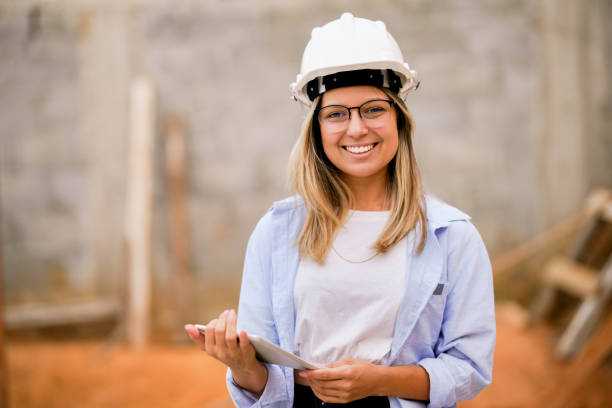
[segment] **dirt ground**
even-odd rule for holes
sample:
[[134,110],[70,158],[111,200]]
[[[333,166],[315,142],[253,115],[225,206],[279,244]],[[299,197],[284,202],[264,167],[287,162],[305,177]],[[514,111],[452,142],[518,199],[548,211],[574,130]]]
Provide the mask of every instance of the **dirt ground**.
[[[10,408],[131,407],[189,407],[220,408],[233,406],[227,395],[224,380],[225,368],[192,346],[155,346],[136,352],[122,346],[103,347],[103,343],[89,342],[61,342],[21,341],[8,344]],[[476,399],[460,404],[460,408],[511,407],[524,407],[547,385],[557,366],[550,354],[555,337],[552,328],[542,326],[523,330],[498,310],[498,331],[493,384],[482,392]],[[590,380],[578,397],[576,407],[612,407],[612,394],[608,391],[612,380],[612,364],[606,364]]]

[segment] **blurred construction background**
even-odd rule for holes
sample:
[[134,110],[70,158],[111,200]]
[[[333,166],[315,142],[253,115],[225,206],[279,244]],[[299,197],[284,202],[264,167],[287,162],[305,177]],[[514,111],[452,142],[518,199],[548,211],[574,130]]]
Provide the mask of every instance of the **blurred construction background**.
[[472,215],[494,261],[499,331],[494,384],[479,397],[463,406],[527,406],[567,390],[567,370],[581,371],[571,398],[564,398],[557,406],[595,407],[612,405],[603,385],[611,380],[609,317],[610,197],[612,179],[612,1],[555,0],[253,1],[68,0],[64,1],[0,0],[0,209],[2,272],[0,343],[0,405],[13,407],[150,406],[229,406],[223,384],[223,368],[186,343],[182,325],[187,322],[206,322],[237,302],[243,255],[250,232],[272,202],[290,194],[285,176],[288,155],[297,135],[304,112],[289,98],[288,85],[294,81],[311,29],[339,17],[343,11],[386,23],[422,84],[406,101],[416,120],[415,144],[427,191]]

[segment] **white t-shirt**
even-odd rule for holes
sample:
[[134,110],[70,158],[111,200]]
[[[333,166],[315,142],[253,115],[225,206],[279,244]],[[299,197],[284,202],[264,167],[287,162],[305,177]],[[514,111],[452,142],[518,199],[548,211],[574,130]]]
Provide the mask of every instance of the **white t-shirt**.
[[302,259],[298,268],[294,289],[294,300],[296,312],[295,346],[298,354],[306,360],[319,365],[326,365],[347,356],[375,363],[380,362],[390,350],[397,312],[403,296],[407,255],[407,241],[413,234],[403,239],[388,251],[362,263],[354,263],[346,261],[363,261],[375,254],[373,246],[384,228],[390,211],[350,211],[345,225],[337,232],[333,246],[324,264],[320,265],[311,259]]

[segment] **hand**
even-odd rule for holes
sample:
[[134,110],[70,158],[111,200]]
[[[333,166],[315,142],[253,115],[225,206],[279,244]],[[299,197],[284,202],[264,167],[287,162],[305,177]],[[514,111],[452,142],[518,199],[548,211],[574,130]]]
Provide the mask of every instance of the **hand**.
[[345,358],[324,368],[314,370],[302,371],[296,371],[298,378],[310,385],[315,395],[324,402],[337,403],[346,403],[372,395],[377,395],[376,390],[378,378],[377,366],[373,364],[360,360],[349,358]]
[[194,325],[185,325],[185,330],[191,339],[210,356],[220,361],[230,368],[235,382],[242,387],[257,394],[262,393],[267,381],[267,369],[255,358],[255,351],[249,340],[245,331],[236,334],[236,314],[234,310],[226,310],[216,319],[211,320],[206,326],[205,334],[200,333]]

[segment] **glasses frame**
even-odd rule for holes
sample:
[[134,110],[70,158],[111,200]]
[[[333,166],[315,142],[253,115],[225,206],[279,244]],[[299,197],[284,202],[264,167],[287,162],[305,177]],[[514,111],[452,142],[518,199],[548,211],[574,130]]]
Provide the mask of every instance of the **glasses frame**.
[[351,112],[353,109],[357,109],[360,118],[365,120],[361,113],[361,109],[363,106],[373,102],[381,101],[388,102],[391,109],[395,105],[395,101],[391,99],[373,99],[365,102],[359,106],[351,107],[346,106],[337,104],[328,105],[320,108],[316,108],[315,111],[317,113],[317,117],[320,123],[321,122],[320,113],[322,110],[331,107],[345,108],[348,112],[348,120],[341,122],[342,123],[346,122],[348,123],[351,119]]

